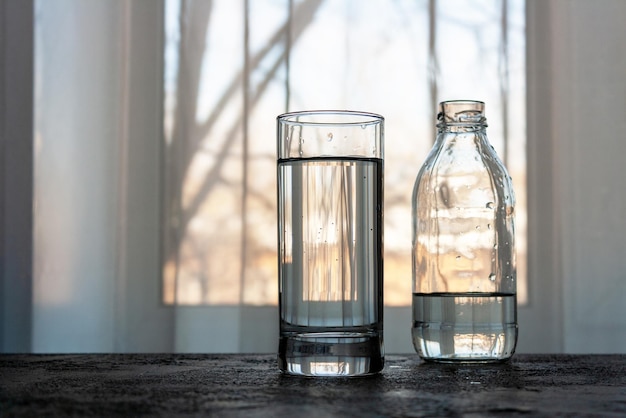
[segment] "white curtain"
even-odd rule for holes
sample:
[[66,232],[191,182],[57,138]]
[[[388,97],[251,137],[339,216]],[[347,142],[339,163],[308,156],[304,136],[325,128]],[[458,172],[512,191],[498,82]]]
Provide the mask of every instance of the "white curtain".
[[[189,274],[197,300],[180,301],[182,276],[174,275],[173,295],[169,300],[162,262],[167,259],[168,247],[183,236],[168,240],[168,222],[176,221],[186,199],[171,200],[190,166],[176,149],[195,136],[181,136],[180,129],[195,129],[211,118],[198,101],[195,111],[184,111],[167,93],[169,76],[194,67],[188,56],[174,73],[162,64],[168,51],[162,28],[169,23],[163,2],[150,0],[99,2],[58,0],[36,2],[34,16],[23,12],[23,1],[6,1],[1,5],[2,22],[17,20],[36,33],[34,160],[19,165],[9,160],[24,148],[6,133],[17,132],[22,141],[29,141],[23,120],[12,117],[20,92],[10,86],[34,82],[13,69],[29,62],[13,48],[2,49],[2,91],[11,95],[3,99],[1,218],[3,244],[1,257],[2,351],[69,352],[153,351],[274,352],[277,335],[277,311],[273,304],[251,302],[241,288],[260,270],[244,262],[232,273],[229,266],[217,266],[237,276],[227,282],[237,288],[237,303],[218,304],[201,287],[209,282]],[[621,52],[626,35],[626,3],[616,0],[599,2],[553,0],[527,2],[528,201],[529,277],[528,304],[520,309],[520,352],[623,352],[626,335],[626,318],[622,304],[626,281],[621,264],[626,252],[626,194],[619,168],[626,146],[619,133],[624,131],[626,57]],[[286,19],[294,19],[303,6],[323,8],[323,2],[295,1],[262,20],[277,24],[254,26],[255,2],[241,2],[241,18],[246,29],[237,35],[248,54],[232,53],[251,77],[237,85],[239,100],[216,105],[244,107],[252,118],[240,124],[230,153],[221,155],[219,143],[202,144],[198,159],[260,155],[257,168],[239,166],[218,179],[217,188],[234,184],[208,207],[239,199],[240,211],[235,211],[235,252],[244,260],[251,260],[265,244],[254,244],[244,225],[271,222],[253,213],[264,201],[244,179],[275,175],[269,157],[274,147],[255,149],[258,144],[273,144],[273,116],[294,107],[326,106],[325,96],[300,95],[295,87],[309,80],[305,70],[316,40],[297,33],[297,25],[286,28],[290,41],[266,53],[267,62],[253,61],[264,48],[254,42],[273,38],[259,31],[278,27]],[[444,94],[450,76],[438,51],[442,21],[432,19],[449,10],[435,0],[420,3],[423,19],[406,23],[415,36],[406,38],[426,45],[424,55],[402,65],[423,65],[419,84],[391,93],[385,79],[396,76],[394,65],[365,65],[352,55],[349,61],[368,82],[359,94],[394,99],[404,113],[386,112],[381,104],[351,95],[333,96],[332,104],[350,106],[361,105],[387,115],[387,171],[395,158],[404,157],[418,161],[401,177],[386,176],[386,183],[406,181],[406,195],[427,146],[414,138],[431,136],[432,116],[426,112]],[[385,311],[385,343],[389,352],[410,352],[410,307],[392,306]],[[13,180],[28,185],[24,170],[34,175],[34,225],[18,221],[24,204],[8,184]],[[336,54],[360,40],[358,34],[341,29],[356,14],[342,6],[337,32],[327,33]],[[26,30],[3,24],[5,44],[34,52]],[[273,68],[272,62],[280,63],[275,79],[268,80],[264,101],[279,88],[282,105],[256,104],[254,95]],[[180,28],[215,11],[189,9],[214,2],[172,2],[187,7],[187,20],[179,18],[180,43],[184,39]],[[491,82],[499,103],[514,81],[501,75],[513,70],[495,62],[501,72]],[[503,123],[490,124],[490,133],[501,155],[515,152],[505,147]],[[220,74],[215,74],[196,90],[218,93]],[[340,79],[332,59],[323,68],[324,80]],[[346,77],[345,83],[317,85],[321,94],[357,81]],[[413,138],[401,137],[391,128],[405,125],[416,132]],[[404,215],[386,201],[386,219]],[[167,119],[168,112],[189,118],[185,125]],[[235,121],[224,120],[214,125],[228,133]],[[390,225],[388,236],[402,235],[402,225]],[[457,36],[460,54],[471,37]],[[28,239],[14,237],[33,236],[32,254],[28,254]],[[380,56],[395,43],[381,43]],[[284,50],[291,51],[291,59],[278,59]],[[402,295],[404,290],[392,288],[386,293]],[[185,39],[209,40],[198,34]],[[229,231],[229,224],[211,226]],[[212,264],[224,262],[219,253]],[[268,284],[258,290],[271,294]],[[403,258],[399,239],[397,258]],[[310,46],[298,52],[298,43]],[[163,164],[176,164],[165,172]],[[495,114],[490,120],[506,120]],[[18,249],[24,257],[12,257]]]
[[560,351],[579,353],[590,352],[612,353],[625,351],[626,343],[626,276],[622,262],[626,254],[626,189],[621,161],[626,149],[623,132],[626,127],[626,56],[623,52],[626,39],[626,2],[615,0],[595,2],[558,0],[546,1],[528,1],[527,29],[528,57],[528,131],[529,255],[530,299],[536,308],[521,312],[521,317],[520,338],[531,347],[545,346]]

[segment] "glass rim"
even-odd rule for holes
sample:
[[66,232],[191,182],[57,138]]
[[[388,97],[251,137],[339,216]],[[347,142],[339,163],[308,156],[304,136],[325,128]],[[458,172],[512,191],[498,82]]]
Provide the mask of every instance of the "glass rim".
[[[374,125],[384,123],[384,118],[382,115],[370,112],[363,111],[341,110],[307,110],[305,111],[297,111],[284,113],[277,116],[277,121],[280,123],[296,126],[308,125],[309,126],[347,126]],[[321,116],[334,116],[345,117],[345,120],[332,120],[324,121],[316,120],[313,118]],[[298,120],[303,117],[305,120]]]

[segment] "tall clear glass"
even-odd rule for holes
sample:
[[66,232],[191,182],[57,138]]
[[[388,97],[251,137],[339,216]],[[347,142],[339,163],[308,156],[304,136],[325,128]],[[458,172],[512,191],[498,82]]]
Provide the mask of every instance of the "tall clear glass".
[[516,275],[514,233],[514,195],[510,177],[487,138],[483,103],[475,101],[451,101],[440,103],[438,131],[435,143],[418,175],[413,192],[413,319],[412,337],[416,351],[424,360],[439,361],[495,362],[506,360],[514,354],[517,338]]
[[383,333],[383,140],[384,120],[382,116],[370,113],[341,111],[312,111],[289,113],[278,116],[278,233],[280,334],[278,360],[280,370],[288,374],[315,376],[355,376],[373,374],[382,370],[384,362]]

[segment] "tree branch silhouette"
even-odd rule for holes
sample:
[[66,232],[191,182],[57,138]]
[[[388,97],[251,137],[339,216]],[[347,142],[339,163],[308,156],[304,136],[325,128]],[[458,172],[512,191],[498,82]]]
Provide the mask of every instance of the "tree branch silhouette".
[[[172,144],[170,151],[177,164],[169,174],[174,176],[175,187],[170,187],[168,205],[170,215],[166,227],[169,231],[167,236],[171,243],[166,250],[166,256],[168,260],[176,257],[183,237],[189,223],[196,215],[204,202],[215,186],[221,182],[221,173],[232,148],[236,142],[235,138],[242,128],[243,121],[248,115],[241,115],[229,130],[223,145],[217,154],[213,165],[207,174],[203,183],[184,211],[181,206],[183,185],[186,172],[196,152],[201,149],[203,140],[208,136],[212,128],[222,114],[227,103],[235,96],[245,77],[251,77],[242,70],[237,73],[220,98],[207,120],[198,125],[195,121],[197,97],[192,95],[193,91],[198,91],[200,78],[194,78],[188,86],[179,80],[178,86],[183,86],[183,90],[178,92],[174,142],[182,141],[185,146],[177,149]],[[323,0],[307,0],[296,6],[293,15],[293,22],[287,21],[278,29],[265,46],[251,57],[249,62],[250,72],[257,68],[274,48],[279,47],[287,34],[291,33],[293,43],[299,38],[313,18]],[[285,47],[266,73],[250,99],[250,108],[255,107],[286,58],[287,51]],[[193,74],[200,70],[203,54],[199,54],[190,63],[195,65],[188,70]],[[184,51],[183,40],[187,37],[181,37],[181,52]],[[186,55],[181,53],[178,60],[183,61]],[[200,28],[206,32],[206,25],[199,24]],[[296,27],[289,30],[291,23]],[[180,70],[178,78],[183,78]]]

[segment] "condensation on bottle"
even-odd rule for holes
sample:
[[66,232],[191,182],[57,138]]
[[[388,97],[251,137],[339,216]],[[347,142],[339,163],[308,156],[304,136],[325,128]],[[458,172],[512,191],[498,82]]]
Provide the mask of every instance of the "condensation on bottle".
[[412,247],[413,313],[412,336],[414,346],[420,357],[427,361],[444,362],[498,362],[508,360],[514,353],[518,334],[516,288],[516,268],[514,234],[514,215],[515,197],[509,174],[487,138],[486,131],[485,104],[478,101],[446,101],[439,104],[437,132],[435,143],[418,174],[412,195]]

